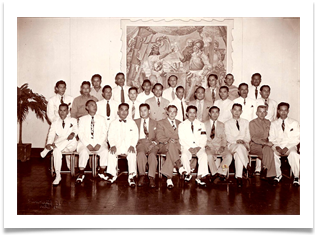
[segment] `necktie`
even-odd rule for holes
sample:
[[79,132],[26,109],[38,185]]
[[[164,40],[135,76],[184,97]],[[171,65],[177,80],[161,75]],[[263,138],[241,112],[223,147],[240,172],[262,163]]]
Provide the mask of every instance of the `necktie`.
[[214,139],[215,135],[215,121],[213,121],[213,125],[211,130],[211,134],[210,135],[211,139]]
[[121,120],[120,118],[119,122],[127,123],[126,122],[126,120]]
[[107,101],[107,108],[106,106],[107,113],[107,117],[110,117],[110,113],[111,113],[109,101]]
[[255,90],[255,96],[257,100],[258,93],[257,86]]
[[175,93],[173,88],[172,90],[172,94],[171,94],[172,96],[172,100],[176,99],[175,98]]
[[238,120],[236,120],[236,125],[238,130],[240,130],[240,128]]
[[157,102],[159,108],[160,106],[160,101],[158,97]]
[[60,103],[63,104],[64,104],[63,97],[62,95],[61,98]]
[[149,135],[147,128],[147,124],[145,118],[144,120],[143,126],[144,130],[144,134],[146,135],[146,138],[148,138],[148,133]]
[[132,119],[134,119],[135,115],[135,106],[133,101],[132,110]]
[[244,105],[246,105],[246,99],[244,97]]
[[170,121],[172,122],[172,126],[175,131],[176,129],[176,125],[175,127],[174,121]]
[[94,139],[94,117],[92,117],[91,124],[91,139]]
[[184,109],[183,102],[181,100],[181,106],[182,110],[183,122],[185,120]]
[[265,99],[265,107],[266,105],[268,109],[269,104],[268,106],[268,101],[269,100]]
[[64,130],[65,124],[64,120],[63,119],[62,126]]
[[191,123],[191,128],[193,134],[194,132],[194,126],[192,121]]
[[202,117],[201,119],[202,113],[202,109],[201,105],[202,107],[202,102],[200,101],[198,101],[198,106],[197,115],[197,119],[200,121],[202,121]]
[[121,103],[124,103],[125,102],[124,91],[123,87],[121,87]]
[[282,127],[283,133],[285,129],[285,124],[283,119],[282,125],[281,125]]
[[215,101],[215,95],[214,90],[216,89],[212,89],[212,96],[213,104]]

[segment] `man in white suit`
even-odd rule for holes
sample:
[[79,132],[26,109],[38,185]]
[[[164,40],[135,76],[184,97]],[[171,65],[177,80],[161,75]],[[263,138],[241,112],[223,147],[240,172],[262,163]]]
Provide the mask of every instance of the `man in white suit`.
[[[58,185],[61,180],[61,174],[60,174],[62,162],[62,152],[71,152],[76,150],[77,145],[77,141],[75,137],[78,133],[77,120],[68,116],[69,112],[69,108],[67,104],[64,103],[59,105],[58,113],[60,118],[54,121],[51,126],[49,131],[47,143],[43,152],[41,152],[41,156],[44,158],[49,151],[53,149],[54,165],[56,176],[55,180],[53,181],[53,185]],[[69,162],[69,158],[67,164],[70,169]]]
[[96,114],[97,110],[97,105],[95,101],[91,100],[86,102],[86,108],[89,114],[82,116],[79,120],[79,133],[78,135],[80,140],[78,144],[77,150],[79,154],[79,175],[75,183],[82,183],[85,177],[84,172],[90,153],[95,153],[99,155],[100,159],[100,168],[98,176],[102,179],[106,180],[107,179],[104,173],[107,164],[108,150],[106,142],[107,140],[107,130],[105,118],[103,116]]
[[217,106],[220,110],[220,112],[219,116],[217,120],[223,123],[232,118],[231,110],[233,103],[234,105],[233,101],[228,98],[229,96],[229,88],[226,86],[221,86],[219,90],[219,94],[221,99],[215,101],[214,106]]
[[118,108],[118,118],[111,122],[108,133],[108,139],[110,147],[107,172],[109,176],[108,182],[112,183],[116,181],[117,175],[117,170],[116,172],[118,162],[116,157],[119,155],[126,155],[128,163],[128,172],[129,170],[128,182],[130,187],[135,187],[135,182],[134,178],[136,175],[137,170],[136,167],[136,147],[138,140],[139,133],[138,132],[138,128],[134,120],[128,118],[129,109],[129,105],[126,103],[121,103]]
[[207,155],[205,151],[205,148],[207,140],[205,125],[201,122],[196,119],[197,113],[197,106],[189,105],[186,110],[188,118],[183,122],[179,124],[179,141],[181,145],[181,161],[183,165],[179,170],[180,175],[185,175],[185,181],[190,181],[192,175],[190,174],[191,170],[190,165],[190,161],[193,156],[197,156],[198,160],[198,176],[195,182],[201,186],[206,187],[206,176],[209,174],[208,171]]
[[273,144],[272,148],[274,152],[274,156],[276,169],[275,185],[281,180],[282,176],[280,167],[281,165],[279,157],[284,155],[288,155],[288,161],[294,176],[293,186],[299,186],[300,182],[299,183],[300,161],[300,156],[297,152],[296,146],[300,143],[300,130],[299,123],[295,120],[288,117],[289,109],[290,105],[284,102],[278,103],[278,114],[279,118],[271,123],[269,135],[269,139]]
[[115,79],[115,83],[118,85],[112,89],[112,94],[113,92],[112,99],[120,103],[123,103],[127,101],[128,99],[128,94],[129,86],[126,86],[125,83],[125,75],[122,73],[120,72],[116,74]]
[[259,87],[260,89],[261,79],[261,75],[260,73],[256,73],[251,76],[251,86],[249,86],[249,97],[255,100],[260,99],[260,91]]
[[255,118],[256,116],[256,107],[256,103],[254,99],[249,97],[248,96],[249,91],[248,90],[248,84],[244,83],[241,83],[238,88],[240,97],[232,101],[235,103],[241,104],[243,112],[242,111],[241,118],[248,120],[249,122]]
[[162,97],[166,99],[170,102],[172,102],[176,97],[176,89],[178,78],[176,75],[171,75],[170,77],[169,75],[168,82],[169,88],[165,89],[163,92],[163,93]]

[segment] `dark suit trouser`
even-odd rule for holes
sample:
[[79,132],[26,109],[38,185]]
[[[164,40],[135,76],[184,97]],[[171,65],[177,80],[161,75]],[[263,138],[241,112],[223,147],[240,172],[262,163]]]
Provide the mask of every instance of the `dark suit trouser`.
[[146,166],[147,162],[149,166],[148,176],[155,178],[155,175],[157,167],[157,158],[156,156],[158,151],[158,147],[154,146],[149,152],[148,149],[151,144],[151,141],[147,139],[140,139],[136,147],[137,151],[137,165],[139,173],[139,175],[145,175]]
[[274,154],[272,148],[265,145],[262,149],[262,145],[251,142],[250,147],[250,154],[256,154],[262,161],[263,167],[264,165],[267,169],[267,177],[271,177],[276,176],[276,171],[274,159]]
[[168,143],[165,145],[161,145],[163,144],[158,145],[160,146],[159,152],[162,153],[166,153],[166,160],[163,165],[161,171],[161,173],[167,177],[168,178],[172,178],[173,174],[173,169],[176,162],[178,161],[180,166],[181,162],[179,160],[181,159],[179,153],[180,155],[180,144],[178,143]]

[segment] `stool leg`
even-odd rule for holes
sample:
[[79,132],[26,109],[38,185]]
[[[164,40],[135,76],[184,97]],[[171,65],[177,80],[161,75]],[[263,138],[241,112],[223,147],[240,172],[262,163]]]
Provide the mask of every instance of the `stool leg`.
[[91,161],[92,163],[92,176],[95,177],[96,177],[96,155],[94,154],[93,153]]
[[75,156],[76,155],[72,154],[70,156],[70,164],[71,176],[74,177],[75,175]]
[[54,170],[55,172],[54,165],[54,157],[52,153],[51,156],[51,175],[53,178],[54,174]]

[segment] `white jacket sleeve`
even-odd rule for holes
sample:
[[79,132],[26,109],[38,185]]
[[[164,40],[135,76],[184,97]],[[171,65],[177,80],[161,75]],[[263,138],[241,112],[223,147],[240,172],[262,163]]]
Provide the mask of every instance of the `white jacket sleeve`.
[[85,134],[85,120],[84,118],[80,118],[79,120],[78,131],[78,135],[81,142],[86,146],[90,145],[89,144],[89,142],[86,135]]
[[53,122],[50,127],[47,141],[47,144],[52,144],[55,138],[56,134],[56,122]]

